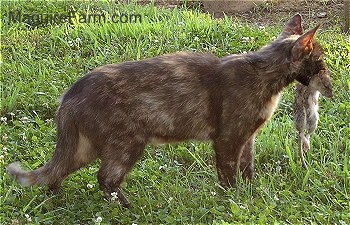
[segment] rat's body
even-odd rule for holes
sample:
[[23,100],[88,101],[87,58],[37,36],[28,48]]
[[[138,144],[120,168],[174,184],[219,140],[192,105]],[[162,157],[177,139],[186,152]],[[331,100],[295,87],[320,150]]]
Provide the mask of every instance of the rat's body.
[[331,98],[332,96],[332,88],[330,79],[327,73],[323,72],[316,76],[311,79],[309,86],[305,86],[299,83],[296,85],[295,103],[294,120],[296,129],[298,130],[298,142],[299,152],[301,159],[302,164],[304,168],[308,168],[305,161],[304,155],[310,148],[310,136],[315,130],[317,126],[319,118],[318,111],[318,101],[320,93],[326,97]]

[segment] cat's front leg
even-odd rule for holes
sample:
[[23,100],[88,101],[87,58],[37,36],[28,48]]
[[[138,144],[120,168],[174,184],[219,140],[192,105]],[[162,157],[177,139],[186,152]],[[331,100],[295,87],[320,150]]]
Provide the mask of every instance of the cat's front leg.
[[224,187],[230,187],[235,185],[236,179],[236,175],[238,170],[239,164],[239,157],[241,153],[243,147],[243,143],[234,138],[230,140],[220,139],[214,140],[214,148],[216,156],[216,165],[218,177],[220,184]]
[[253,135],[247,142],[244,146],[242,150],[242,153],[240,157],[240,170],[242,173],[243,178],[247,179],[248,180],[252,180],[254,176],[254,154],[253,149],[254,145],[255,135]]

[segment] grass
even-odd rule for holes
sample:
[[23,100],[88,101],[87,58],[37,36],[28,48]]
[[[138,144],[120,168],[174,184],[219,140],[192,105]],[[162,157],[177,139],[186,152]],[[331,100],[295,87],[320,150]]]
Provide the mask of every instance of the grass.
[[[14,2],[2,2],[1,17],[1,72],[0,141],[1,184],[0,195],[0,224],[7,224],[191,224],[312,224],[350,224],[350,143],[349,139],[350,133],[350,42],[349,37],[341,35],[339,27],[332,27],[322,30],[317,38],[324,47],[327,55],[326,61],[332,73],[335,95],[334,101],[320,100],[320,124],[312,139],[312,149],[308,154],[309,170],[302,169],[296,153],[296,134],[292,119],[293,86],[286,90],[280,105],[273,118],[262,130],[256,141],[256,179],[250,183],[240,180],[235,188],[224,191],[218,186],[211,145],[207,143],[190,142],[146,148],[144,155],[127,178],[124,188],[134,207],[130,209],[124,209],[119,204],[106,202],[99,190],[96,177],[98,162],[72,175],[65,181],[60,194],[52,195],[43,187],[24,188],[15,183],[6,173],[5,166],[14,161],[20,160],[27,169],[34,169],[48,161],[54,149],[56,138],[54,115],[58,105],[57,100],[66,89],[89,70],[103,64],[140,59],[183,50],[205,52],[210,51],[220,56],[254,50],[269,42],[279,34],[282,24],[278,23],[273,27],[268,26],[264,28],[227,19],[214,19],[208,15],[182,8],[176,8],[172,10],[155,8],[152,4],[143,7],[135,5],[115,5],[109,2],[94,2],[89,5],[65,1],[55,2],[18,1]],[[68,5],[79,12],[122,12],[142,15],[142,23],[89,23],[59,24],[31,27],[23,23],[7,24],[9,10],[20,9],[24,12],[64,13]]]

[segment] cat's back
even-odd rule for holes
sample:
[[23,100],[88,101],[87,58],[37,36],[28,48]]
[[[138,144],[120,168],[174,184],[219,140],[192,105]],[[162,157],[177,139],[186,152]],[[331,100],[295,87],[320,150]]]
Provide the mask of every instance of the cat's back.
[[220,63],[219,58],[212,54],[207,53],[185,52],[179,52],[171,54],[167,54],[151,58],[140,60],[122,62],[117,64],[110,64],[99,67],[91,71],[90,73],[101,73],[116,77],[130,76],[135,79],[140,78],[150,79],[153,78],[158,78],[166,76],[171,77],[175,76],[179,77],[183,77],[187,76],[194,77],[212,73],[216,70]]
[[154,138],[176,137],[171,140],[196,139],[206,140],[215,131],[220,113],[222,98],[220,94],[221,84],[220,61],[215,55],[200,53],[179,52],[174,54],[170,54],[144,60],[125,62],[117,64],[111,64],[96,68],[76,82],[66,93],[59,109],[59,118],[68,113],[77,118],[79,124],[88,132],[94,132],[90,121],[95,121],[107,133],[113,130],[113,127],[124,126],[126,130],[131,129],[153,134]]
[[135,61],[130,61],[113,64],[109,64],[95,68],[77,81],[66,93],[63,97],[62,103],[67,102],[87,102],[92,101],[95,106],[99,101],[102,104],[120,102],[125,102],[133,100],[136,98],[141,99],[142,96],[150,96],[162,98],[172,94],[175,99],[178,94],[182,96],[189,95],[195,96],[201,93],[205,93],[209,90],[217,89],[220,82],[220,59],[212,54],[206,53],[184,52],[177,52],[179,53],[168,54],[146,59]]

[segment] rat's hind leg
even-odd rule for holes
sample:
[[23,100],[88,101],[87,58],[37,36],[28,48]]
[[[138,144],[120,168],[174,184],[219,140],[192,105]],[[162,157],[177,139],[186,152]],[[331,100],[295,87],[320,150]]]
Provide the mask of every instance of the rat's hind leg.
[[310,149],[310,134],[306,134],[304,138],[304,140],[303,144],[304,150],[303,149],[304,153],[307,153]]
[[[113,197],[118,197],[121,204],[125,207],[131,207],[129,202],[122,192],[120,185],[123,181],[126,175],[132,168],[143,152],[145,145],[145,143],[139,141],[132,138],[127,138],[125,137],[118,140],[114,140],[112,144],[108,144],[103,150],[101,156],[101,165],[100,169],[98,173],[98,180],[101,188],[104,192],[107,198],[110,199]],[[115,192],[117,196],[114,196]]]

